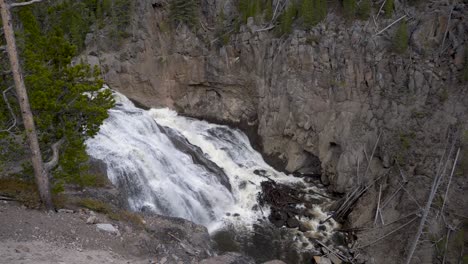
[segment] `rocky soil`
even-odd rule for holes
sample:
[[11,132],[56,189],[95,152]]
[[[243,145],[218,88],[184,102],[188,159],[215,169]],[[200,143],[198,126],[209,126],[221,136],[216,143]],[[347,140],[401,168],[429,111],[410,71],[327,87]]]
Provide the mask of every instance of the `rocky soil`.
[[[200,27],[194,30],[181,26],[171,29],[167,1],[135,1],[132,25],[128,31],[131,35],[118,49],[109,41],[104,31],[89,33],[87,40],[88,49],[84,55],[89,62],[100,66],[109,85],[147,107],[170,107],[186,115],[238,126],[244,129],[267,157],[281,169],[291,172],[321,175],[321,180],[332,191],[343,194],[353,194],[358,187],[366,190],[356,200],[346,220],[349,229],[356,233],[362,260],[371,263],[386,263],[390,256],[394,264],[403,262],[421,216],[420,210],[426,202],[432,183],[440,168],[447,167],[438,197],[430,216],[431,227],[418,248],[414,263],[429,263],[443,259],[437,243],[447,237],[447,230],[456,233],[464,230],[467,207],[467,166],[461,163],[468,158],[467,141],[463,136],[468,130],[468,87],[462,76],[467,64],[468,6],[464,1],[419,1],[419,6],[410,6],[399,0],[393,18],[380,17],[375,21],[344,21],[335,7],[331,9],[325,22],[308,31],[296,27],[290,35],[279,37],[265,25],[251,19],[236,32],[232,33],[227,44],[216,40],[218,15],[222,9],[228,23],[238,16],[235,0],[218,1],[202,0],[200,7]],[[402,55],[392,51],[392,42],[396,27],[377,33],[405,14],[409,30],[409,50]],[[448,177],[458,147],[462,147],[453,182],[449,185]],[[459,258],[459,244],[448,244],[451,258]],[[444,199],[448,201],[445,220],[437,217]],[[376,220],[376,210],[381,200],[384,206]],[[449,152],[447,166],[442,162],[444,154]],[[373,1],[377,7],[381,1]]]
[[105,216],[85,209],[77,210],[62,209],[55,213],[28,209],[14,202],[1,201],[0,206],[0,263],[10,264],[29,263],[65,263],[69,264],[74,263],[134,263],[139,264],[146,263],[198,263],[199,260],[207,258],[212,254],[210,238],[205,228],[184,220],[155,216],[145,216],[146,228],[141,229],[124,222],[112,221]]

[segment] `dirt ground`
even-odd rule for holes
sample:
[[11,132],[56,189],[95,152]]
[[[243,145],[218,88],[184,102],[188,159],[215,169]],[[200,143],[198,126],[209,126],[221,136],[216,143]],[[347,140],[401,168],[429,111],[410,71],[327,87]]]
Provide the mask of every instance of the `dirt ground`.
[[[158,262],[152,259],[141,259],[134,256],[137,252],[139,232],[134,232],[131,227],[120,224],[113,223],[119,229],[120,235],[98,231],[95,225],[86,224],[86,220],[90,215],[90,211],[82,210],[73,213],[69,212],[50,213],[28,209],[13,202],[0,201],[0,264],[55,264],[108,263],[132,263],[140,264]],[[107,221],[103,215],[96,215],[103,222]]]

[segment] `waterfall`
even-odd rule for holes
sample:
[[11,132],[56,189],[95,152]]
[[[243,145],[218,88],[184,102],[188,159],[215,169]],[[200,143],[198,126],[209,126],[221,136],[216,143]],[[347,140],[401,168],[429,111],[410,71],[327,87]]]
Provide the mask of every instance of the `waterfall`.
[[212,230],[227,223],[240,223],[245,226],[251,225],[260,218],[268,214],[268,208],[261,208],[257,203],[257,196],[261,189],[260,183],[268,177],[278,182],[293,183],[300,180],[276,171],[264,162],[261,155],[253,149],[246,135],[239,130],[177,115],[174,111],[167,109],[159,109],[143,110],[136,107],[131,101],[121,94],[115,92],[116,106],[109,111],[109,118],[105,121],[97,135],[87,141],[87,151],[92,158],[101,160],[107,164],[107,174],[112,183],[127,194],[129,206],[136,211],[151,211],[159,214],[187,219],[206,226]]

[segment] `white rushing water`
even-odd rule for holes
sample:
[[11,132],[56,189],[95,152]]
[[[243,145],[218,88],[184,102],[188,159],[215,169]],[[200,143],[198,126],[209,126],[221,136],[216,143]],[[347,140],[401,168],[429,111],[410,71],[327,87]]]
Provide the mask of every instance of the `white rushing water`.
[[267,179],[256,174],[264,174],[278,182],[297,182],[301,180],[276,171],[264,162],[261,155],[253,149],[246,135],[239,130],[194,119],[178,116],[176,112],[168,109],[152,109],[148,111],[135,107],[132,102],[119,93],[115,93],[117,106],[110,110],[108,119],[104,122],[98,135],[87,141],[87,150],[90,156],[106,163],[108,176],[112,183],[126,192],[131,209],[138,211],[148,210],[165,215],[184,218],[206,226],[211,232],[227,223],[239,223],[246,227],[268,214],[268,208],[260,208],[257,204],[257,196],[261,189],[260,183]]

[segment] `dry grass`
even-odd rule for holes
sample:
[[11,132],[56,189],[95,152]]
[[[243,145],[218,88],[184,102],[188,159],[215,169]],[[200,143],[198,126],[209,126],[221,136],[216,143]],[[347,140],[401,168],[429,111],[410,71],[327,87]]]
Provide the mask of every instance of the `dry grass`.
[[20,180],[15,178],[0,178],[0,195],[14,199],[23,204],[29,208],[39,208],[41,205],[40,198],[35,185],[33,182],[25,181]]
[[93,211],[107,215],[111,220],[127,222],[138,228],[144,228],[145,226],[143,218],[139,214],[131,212],[125,210],[113,209],[112,206],[99,200],[94,199],[90,198],[85,198],[78,201],[78,206],[84,207]]

